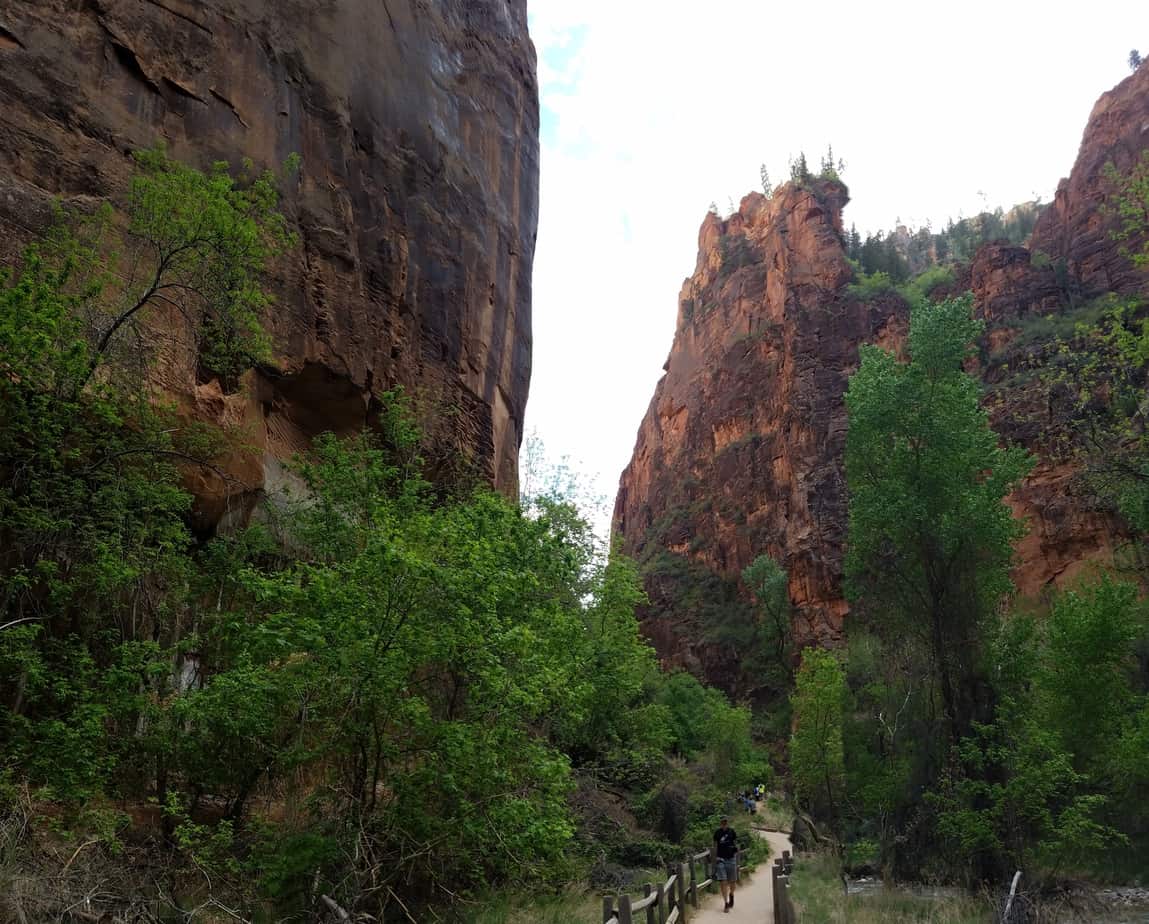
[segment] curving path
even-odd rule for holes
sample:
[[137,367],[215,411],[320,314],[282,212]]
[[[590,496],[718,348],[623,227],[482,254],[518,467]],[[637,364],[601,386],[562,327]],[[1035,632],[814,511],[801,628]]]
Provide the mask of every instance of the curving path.
[[773,921],[772,877],[769,868],[775,858],[780,856],[784,850],[792,850],[789,833],[758,830],[758,835],[768,840],[771,848],[771,858],[759,867],[754,874],[743,876],[735,892],[735,906],[728,914],[723,911],[721,896],[716,893],[706,897],[697,913],[689,917],[691,924],[760,924]]

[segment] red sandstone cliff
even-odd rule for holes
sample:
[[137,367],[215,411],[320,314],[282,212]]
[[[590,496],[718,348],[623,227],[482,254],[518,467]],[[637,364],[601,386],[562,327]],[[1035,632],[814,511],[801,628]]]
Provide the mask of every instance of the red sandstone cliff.
[[1067,262],[1070,275],[1087,294],[1099,291],[1128,291],[1143,285],[1144,276],[1136,272],[1109,236],[1118,222],[1106,210],[1113,189],[1104,172],[1105,165],[1111,162],[1120,173],[1127,173],[1149,146],[1149,67],[1141,67],[1098,100],[1090,114],[1076,161],[1068,178],[1059,183],[1054,200],[1039,218],[1030,243],[1031,249]]
[[[841,244],[841,210],[847,199],[844,185],[817,181],[812,188],[784,187],[772,200],[751,193],[728,221],[709,215],[700,229],[698,265],[680,294],[677,328],[667,367],[641,426],[632,460],[622,476],[614,514],[629,553],[646,560],[661,548],[686,557],[723,576],[734,577],[759,554],[769,553],[788,570],[800,637],[836,638],[845,608],[839,590],[846,497],[841,463],[846,427],[843,394],[862,342],[897,342],[908,317],[899,298],[863,303],[846,295],[845,286],[852,274]],[[653,604],[644,627],[664,656],[711,674],[729,655],[696,641],[705,632],[656,581],[648,585]]]
[[[848,607],[840,590],[847,507],[842,457],[847,423],[843,395],[862,342],[899,346],[905,331],[909,307],[893,293],[866,304],[848,296],[850,274],[839,235],[846,190],[839,184],[816,184],[812,191],[787,185],[771,202],[754,193],[726,222],[708,215],[700,232],[698,265],[680,295],[677,328],[667,365],[639,431],[633,456],[621,477],[614,516],[626,550],[647,564],[648,607],[643,628],[665,658],[728,686],[739,655],[707,629],[704,621],[737,604],[740,571],[761,553],[770,554],[788,571],[797,640],[836,644]],[[986,400],[998,432],[1041,453],[1043,436],[1035,421],[1034,395],[1009,385],[1010,364],[1041,363],[1040,347],[1015,338],[1020,321],[1065,310],[1066,293],[1141,286],[1144,280],[1119,253],[1097,211],[1106,191],[1100,169],[1111,158],[1123,169],[1149,141],[1149,67],[1102,97],[1091,118],[1076,166],[1034,234],[1052,260],[1036,267],[1027,248],[988,244],[960,274],[955,291],[973,290],[977,313],[989,322],[983,371],[991,390]],[[1074,470],[1051,457],[1043,460],[1010,502],[1029,522],[1029,534],[1019,547],[1015,579],[1022,594],[1033,595],[1110,556],[1119,527],[1110,516],[1072,493]],[[707,600],[682,590],[708,580]],[[693,569],[690,583],[673,579],[677,567]]]
[[[163,141],[173,156],[199,166],[250,158],[258,169],[279,166],[292,152],[302,155],[303,169],[283,205],[301,235],[301,247],[273,273],[276,302],[269,322],[279,368],[252,374],[239,395],[224,395],[216,383],[196,384],[192,375],[168,374],[164,387],[201,418],[242,424],[261,456],[232,460],[231,468],[254,490],[277,479],[278,463],[323,429],[346,430],[364,423],[376,394],[397,383],[407,385],[428,409],[428,419],[491,483],[513,492],[531,356],[531,269],[537,220],[538,110],[534,50],[527,36],[526,0],[344,0],[336,4],[296,0],[15,0],[0,7],[0,258],[8,258],[47,221],[49,200],[79,201],[123,193],[130,171],[129,151]],[[204,481],[196,485],[207,520],[248,508],[256,495]]]

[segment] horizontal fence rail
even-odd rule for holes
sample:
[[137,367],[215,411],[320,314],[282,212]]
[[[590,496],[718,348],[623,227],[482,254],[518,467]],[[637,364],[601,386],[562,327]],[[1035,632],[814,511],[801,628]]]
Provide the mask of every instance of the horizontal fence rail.
[[[603,924],[675,924],[688,921],[688,908],[699,908],[699,893],[715,882],[714,873],[715,851],[711,849],[687,856],[685,862],[667,865],[667,878],[664,882],[643,885],[643,898],[633,899],[630,895],[604,896],[603,901]],[[738,850],[735,864],[735,879],[739,878],[744,850]]]

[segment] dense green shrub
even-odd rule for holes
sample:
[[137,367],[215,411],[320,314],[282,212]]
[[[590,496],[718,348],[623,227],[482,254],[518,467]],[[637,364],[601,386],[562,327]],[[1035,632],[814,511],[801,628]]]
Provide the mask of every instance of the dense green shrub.
[[952,268],[941,265],[935,265],[928,268],[898,288],[898,291],[913,308],[918,308],[930,303],[933,290],[952,284],[955,278]]
[[887,273],[880,271],[869,273],[863,273],[857,281],[847,286],[847,293],[852,297],[862,301],[872,300],[882,295],[895,291],[895,285]]

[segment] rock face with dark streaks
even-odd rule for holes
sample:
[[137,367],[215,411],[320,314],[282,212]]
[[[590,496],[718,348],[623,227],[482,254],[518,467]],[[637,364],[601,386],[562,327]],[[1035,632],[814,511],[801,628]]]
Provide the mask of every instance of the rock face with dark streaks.
[[425,422],[473,472],[508,493],[517,489],[517,457],[530,374],[532,264],[537,218],[538,108],[534,50],[527,35],[526,0],[206,0],[16,0],[0,8],[0,257],[7,259],[46,225],[52,198],[78,204],[124,193],[131,170],[130,151],[162,142],[173,157],[203,168],[218,159],[272,169],[298,153],[304,166],[285,192],[284,207],[302,242],[271,274],[276,301],[268,323],[275,345],[275,367],[251,373],[238,393],[225,394],[217,382],[197,382],[190,369],[164,365],[163,388],[200,419],[240,423],[259,451],[229,466],[247,487],[197,481],[201,515],[210,525],[228,512],[243,516],[261,489],[277,480],[280,462],[322,430],[346,431],[363,424],[381,391],[400,383],[414,395]]

